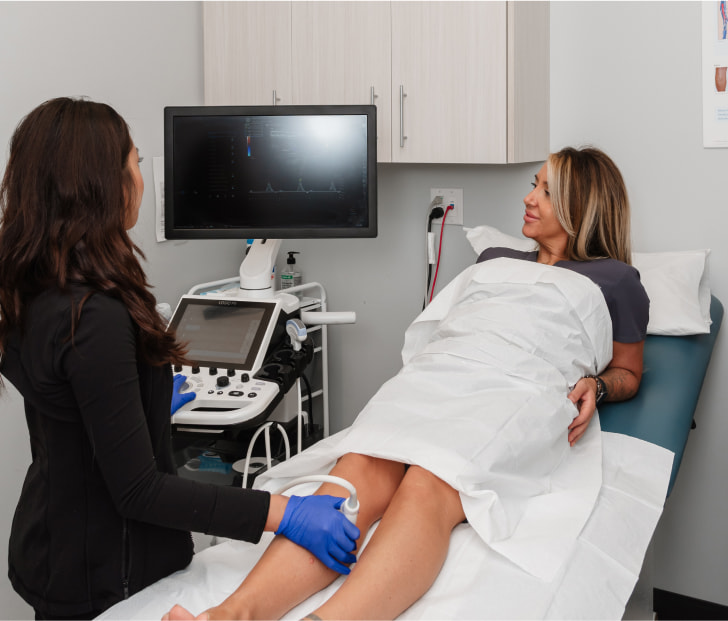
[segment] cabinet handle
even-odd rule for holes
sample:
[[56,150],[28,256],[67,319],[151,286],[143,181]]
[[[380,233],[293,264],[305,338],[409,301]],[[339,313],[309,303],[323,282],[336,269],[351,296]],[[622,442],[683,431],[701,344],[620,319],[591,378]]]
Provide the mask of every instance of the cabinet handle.
[[278,101],[280,101],[280,98],[277,97],[277,92],[278,91],[274,90],[272,92],[272,105],[275,106],[276,106]]
[[404,141],[408,138],[404,133],[404,99],[407,95],[404,91],[403,85],[400,85],[400,147],[403,148],[404,146]]
[[371,105],[375,105],[375,100],[378,96],[375,94],[375,90],[374,86],[370,86],[370,103]]
[[[375,105],[375,100],[378,96],[375,92],[375,87],[371,85],[370,90],[370,104],[374,106]],[[378,142],[379,137],[377,132],[376,138]]]

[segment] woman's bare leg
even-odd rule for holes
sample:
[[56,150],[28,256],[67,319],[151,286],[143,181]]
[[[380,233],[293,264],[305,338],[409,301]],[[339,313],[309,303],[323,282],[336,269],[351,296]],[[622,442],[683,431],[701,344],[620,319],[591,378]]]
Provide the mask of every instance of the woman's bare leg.
[[313,613],[323,619],[393,619],[421,597],[430,587],[436,578],[446,557],[453,528],[465,519],[459,495],[453,488],[424,469],[414,466],[409,469],[384,515],[378,527],[348,578],[334,595]]
[[[308,551],[280,535],[275,538],[256,565],[234,593],[229,596],[221,605],[209,611],[211,619],[276,619],[308,597],[329,585],[339,575],[325,566]],[[382,516],[404,476],[404,464],[355,454],[349,454],[341,458],[330,473],[350,481],[356,487],[361,509],[356,523],[363,535],[357,543],[358,548],[371,525]],[[349,492],[338,486],[326,483],[315,493],[346,496]]]

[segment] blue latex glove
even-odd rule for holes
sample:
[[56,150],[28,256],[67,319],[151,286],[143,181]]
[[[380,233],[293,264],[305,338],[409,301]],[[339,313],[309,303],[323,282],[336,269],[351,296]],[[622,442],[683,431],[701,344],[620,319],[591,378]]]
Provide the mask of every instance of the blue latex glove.
[[171,415],[174,415],[177,410],[182,406],[192,400],[196,397],[196,393],[192,391],[184,393],[180,393],[179,391],[186,381],[187,377],[181,374],[176,374],[173,379],[173,389],[171,405]]
[[349,574],[351,570],[342,563],[350,564],[356,562],[356,556],[352,553],[356,548],[356,541],[360,535],[360,530],[345,517],[338,509],[344,502],[343,498],[325,495],[314,495],[305,497],[291,496],[286,507],[284,515],[276,534],[282,534],[292,541],[312,552],[326,566],[342,574]]

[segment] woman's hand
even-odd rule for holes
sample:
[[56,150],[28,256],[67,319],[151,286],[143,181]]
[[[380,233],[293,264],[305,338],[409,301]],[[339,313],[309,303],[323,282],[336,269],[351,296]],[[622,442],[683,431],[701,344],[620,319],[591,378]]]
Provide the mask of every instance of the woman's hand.
[[[600,373],[600,377],[607,387],[607,401],[623,401],[631,398],[638,392],[643,370],[643,355],[644,341],[633,343],[621,343],[613,341],[613,357],[606,369]],[[582,377],[567,397],[578,407],[578,413],[568,428],[569,432],[568,439],[571,446],[584,434],[596,410],[596,394],[598,389],[596,379]]]
[[568,428],[568,440],[571,446],[585,433],[596,409],[596,403],[597,383],[594,378],[587,378],[583,377],[578,381],[573,390],[569,393],[568,397],[577,407],[578,413],[571,423]]
[[177,410],[185,404],[194,399],[196,395],[194,391],[180,392],[180,390],[185,384],[187,377],[181,374],[176,374],[173,379],[173,389],[171,405],[171,415],[174,415]]
[[325,495],[302,496],[291,496],[288,500],[284,515],[275,534],[282,535],[313,553],[325,566],[347,576],[350,570],[346,565],[356,562],[356,557],[353,553],[356,548],[356,542],[361,534],[359,529],[338,510],[344,502],[343,498]]

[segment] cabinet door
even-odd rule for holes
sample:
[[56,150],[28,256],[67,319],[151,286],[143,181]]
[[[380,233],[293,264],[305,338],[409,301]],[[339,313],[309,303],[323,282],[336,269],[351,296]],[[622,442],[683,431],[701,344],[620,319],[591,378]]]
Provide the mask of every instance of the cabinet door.
[[547,157],[549,149],[549,95],[550,91],[549,32],[550,7],[548,2],[513,1],[508,3],[508,146],[508,162],[522,162],[542,160]]
[[298,104],[375,104],[377,108],[378,161],[391,161],[391,49],[391,27],[390,4],[386,2],[292,2],[292,67],[293,101]]
[[507,14],[505,2],[462,2],[396,1],[391,3],[392,17],[392,66],[393,124],[392,162],[505,163],[507,156]]
[[203,2],[205,104],[210,105],[254,105],[291,104],[291,2],[255,2]]

